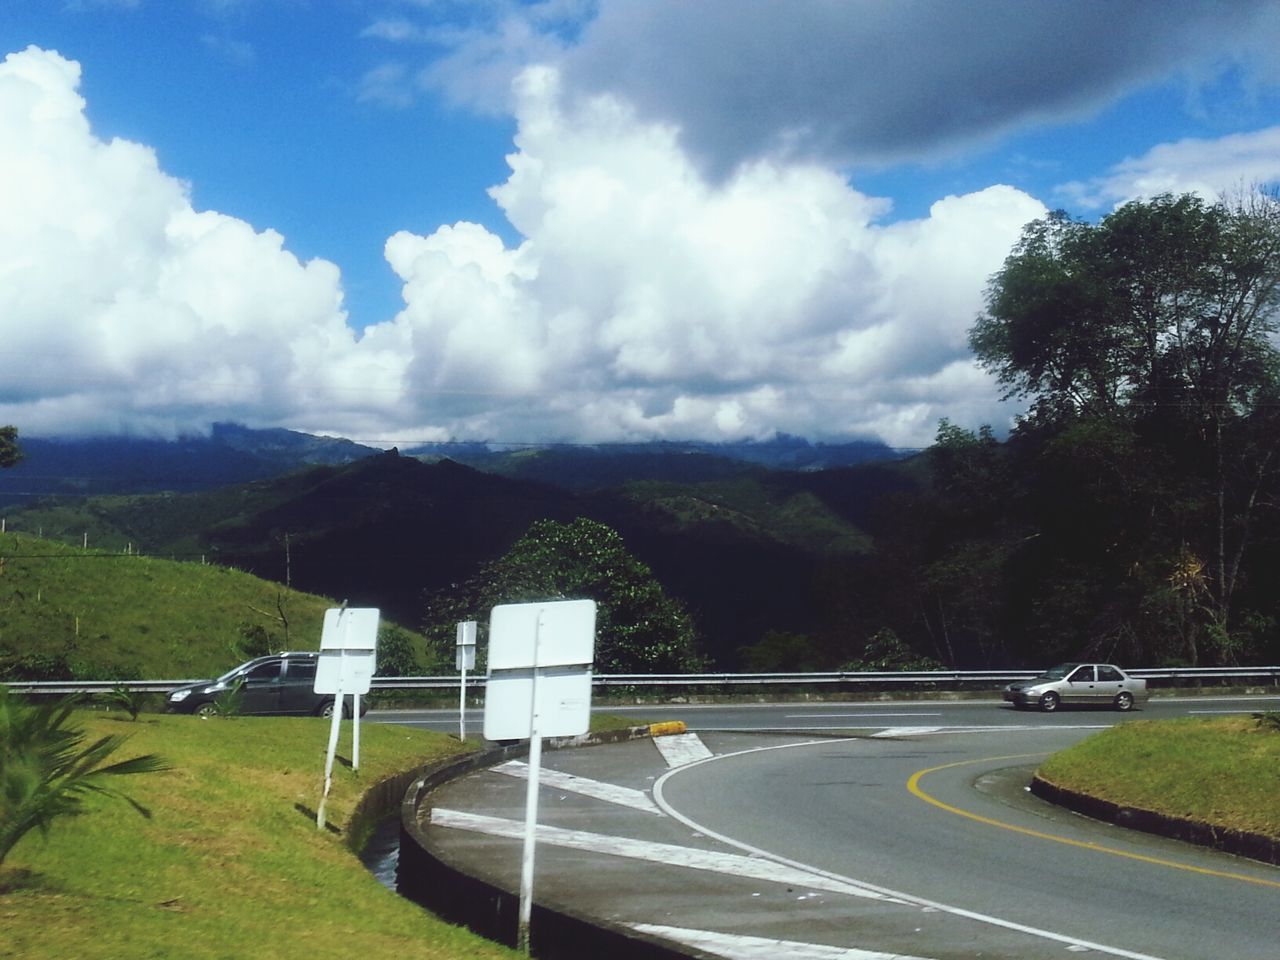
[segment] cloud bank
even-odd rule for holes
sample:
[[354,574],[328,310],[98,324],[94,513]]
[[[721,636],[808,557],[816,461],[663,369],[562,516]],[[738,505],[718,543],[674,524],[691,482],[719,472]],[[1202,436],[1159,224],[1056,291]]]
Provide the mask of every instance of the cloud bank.
[[[489,193],[519,239],[514,245],[480,224],[458,222],[421,235],[402,230],[386,240],[385,257],[402,284],[404,309],[356,334],[346,320],[339,267],[323,259],[299,260],[279,233],[192,204],[189,186],[168,175],[146,145],[97,137],[86,118],[78,63],[33,46],[0,63],[0,279],[0,331],[9,361],[0,373],[0,419],[31,435],[199,432],[218,419],[333,434],[386,444],[451,438],[502,441],[765,437],[779,430],[818,439],[874,437],[903,448],[929,444],[939,419],[1004,426],[1012,415],[965,345],[987,278],[997,270],[1026,222],[1046,212],[1040,201],[1006,185],[939,199],[922,219],[891,221],[890,201],[860,193],[825,159],[864,141],[869,155],[896,151],[894,136],[875,136],[879,104],[865,108],[821,144],[814,138],[829,118],[815,113],[784,137],[768,113],[730,135],[692,100],[664,110],[628,81],[605,86],[591,65],[632,18],[668,9],[674,17],[712,17],[699,5],[657,3],[628,7],[607,4],[561,65],[526,66],[516,74],[509,105],[518,123],[509,176]],[[1104,204],[1156,185],[1162,189],[1236,183],[1242,169],[1274,169],[1274,130],[1218,141],[1165,144],[1097,179],[1064,188],[1083,201]],[[792,28],[817,43],[827,4],[813,3]],[[646,22],[636,28],[636,60],[673,26]],[[991,108],[992,128],[1046,104],[1029,94],[1019,107]],[[920,5],[866,3],[867,16],[917,15]],[[733,50],[771,25],[753,22],[729,34]],[[1164,47],[1191,42],[1170,27]],[[777,79],[761,59],[759,83]]]

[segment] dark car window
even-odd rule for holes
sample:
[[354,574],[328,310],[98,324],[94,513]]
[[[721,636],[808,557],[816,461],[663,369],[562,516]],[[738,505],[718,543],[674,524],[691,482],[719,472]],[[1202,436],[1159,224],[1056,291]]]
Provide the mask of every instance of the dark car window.
[[1094,678],[1093,666],[1082,666],[1073,673],[1069,678],[1069,682],[1091,682]]
[[286,660],[286,679],[290,682],[314,681],[317,667],[317,660],[309,659]]
[[1099,681],[1107,681],[1114,682],[1123,680],[1123,678],[1117,669],[1103,664],[1097,667]]
[[246,682],[253,683],[271,682],[279,679],[281,662],[274,660],[256,666],[245,675]]

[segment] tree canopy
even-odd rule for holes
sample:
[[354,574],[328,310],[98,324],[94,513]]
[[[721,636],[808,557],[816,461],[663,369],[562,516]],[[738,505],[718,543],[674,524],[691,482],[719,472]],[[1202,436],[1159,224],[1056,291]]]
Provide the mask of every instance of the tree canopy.
[[1250,582],[1250,559],[1262,507],[1275,499],[1280,390],[1280,203],[1273,194],[1254,192],[1212,204],[1192,195],[1165,195],[1126,204],[1093,225],[1058,212],[1031,224],[988,287],[985,312],[971,330],[970,343],[982,365],[996,374],[1009,395],[1031,404],[1012,440],[1026,453],[1023,474],[1035,523],[1022,533],[1041,539],[1042,560],[1062,578],[1068,563],[1076,565],[1076,598],[1095,595],[1093,630],[1146,631],[1178,638],[1180,659],[1232,661],[1257,623],[1256,609],[1237,616],[1237,600]]
[[16,427],[11,426],[0,426],[0,468],[8,468],[13,466],[21,460],[22,456],[18,441],[18,432]]
[[654,673],[698,670],[703,664],[697,650],[697,635],[693,620],[682,604],[666,593],[648,568],[627,551],[620,535],[608,526],[580,517],[567,525],[544,519],[533,524],[503,557],[484,566],[477,575],[447,594],[431,598],[427,631],[441,646],[452,642],[455,622],[471,619],[486,623],[490,609],[497,604],[569,599],[594,599],[597,603],[595,669],[602,673]]

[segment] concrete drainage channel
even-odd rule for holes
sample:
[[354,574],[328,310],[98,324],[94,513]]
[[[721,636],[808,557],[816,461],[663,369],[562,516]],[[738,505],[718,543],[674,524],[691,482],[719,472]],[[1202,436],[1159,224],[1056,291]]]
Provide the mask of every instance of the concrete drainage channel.
[[[462,925],[489,939],[511,947],[516,946],[519,894],[467,875],[434,855],[430,841],[418,825],[418,810],[432,790],[469,773],[527,755],[528,742],[478,752],[425,770],[405,788],[398,815],[381,820],[360,854],[362,863],[386,886],[451,923]],[[686,960],[704,955],[679,949],[637,931],[560,908],[533,903],[531,923],[531,953],[542,960],[576,960],[584,956],[609,956],[611,960]],[[685,724],[676,721],[544,742],[544,749],[550,750],[626,741],[684,732]]]

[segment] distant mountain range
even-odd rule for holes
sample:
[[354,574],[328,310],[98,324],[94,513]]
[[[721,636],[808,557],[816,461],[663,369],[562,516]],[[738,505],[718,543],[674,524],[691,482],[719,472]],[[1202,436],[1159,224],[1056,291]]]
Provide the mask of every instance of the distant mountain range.
[[[759,460],[815,461],[804,445],[784,437],[769,456],[765,444],[744,445],[756,459],[750,462],[715,453],[706,445],[671,444],[523,449],[500,453],[455,445],[409,455],[282,431],[255,431],[223,425],[206,438],[168,443],[136,440],[67,442],[22,438],[26,461],[0,475],[9,529],[108,550],[214,561],[338,600],[379,607],[411,628],[422,625],[426,593],[448,589],[503,553],[538,519],[593,518],[618,530],[630,551],[649,566],[666,588],[688,604],[718,665],[734,666],[738,648],[757,642],[769,630],[804,631],[823,614],[813,606],[813,589],[825,565],[865,555],[873,507],[881,493],[914,485],[911,464],[878,447],[889,459],[830,469],[769,470]],[[469,459],[487,467],[484,471],[457,461]]]
[[[24,458],[16,467],[0,471],[0,509],[25,505],[41,497],[200,491],[283,475],[312,466],[345,464],[383,452],[345,439],[320,437],[282,429],[257,430],[230,423],[214,424],[209,435],[166,440],[123,437],[64,439],[20,436]],[[429,463],[447,459],[506,477],[541,481],[572,490],[602,489],[632,480],[698,482],[742,475],[755,469],[814,471],[899,458],[907,454],[872,440],[826,445],[779,433],[773,440],[727,443],[665,442],[589,445],[490,445],[482,443],[445,443],[421,445],[401,452]]]

